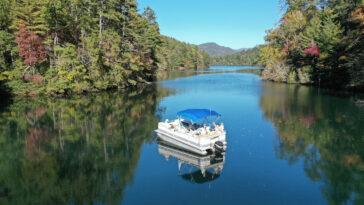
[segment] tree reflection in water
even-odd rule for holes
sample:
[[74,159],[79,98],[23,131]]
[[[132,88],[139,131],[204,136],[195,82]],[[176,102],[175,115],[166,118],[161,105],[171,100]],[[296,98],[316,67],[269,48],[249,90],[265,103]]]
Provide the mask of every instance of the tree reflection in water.
[[159,97],[155,87],[151,86],[138,92],[116,93],[108,93],[64,99],[37,98],[32,100],[26,99],[17,99],[4,111],[0,113],[0,204],[62,204],[66,203],[77,204],[103,203],[112,204],[118,204],[122,199],[123,188],[132,180],[134,170],[138,161],[142,144],[152,139],[152,131],[156,127],[158,120],[155,114]]
[[323,94],[318,89],[301,86],[276,84],[267,82],[263,84],[263,92],[260,103],[266,118],[272,121],[278,132],[279,136],[279,142],[276,148],[276,152],[279,158],[287,160],[290,163],[294,163],[303,158],[305,172],[310,179],[323,183],[322,192],[329,204],[341,204],[345,203],[364,204],[364,109],[357,106],[354,100],[350,100]]

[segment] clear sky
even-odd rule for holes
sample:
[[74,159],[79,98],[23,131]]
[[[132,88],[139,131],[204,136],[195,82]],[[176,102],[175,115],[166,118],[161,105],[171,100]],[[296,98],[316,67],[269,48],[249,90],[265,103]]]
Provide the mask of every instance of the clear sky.
[[281,0],[137,0],[139,5],[140,11],[147,6],[152,7],[156,12],[161,33],[189,43],[198,44],[209,42],[215,42],[221,45],[230,47],[236,49],[253,47],[264,42],[265,31],[275,26],[279,20],[282,14],[281,4]]

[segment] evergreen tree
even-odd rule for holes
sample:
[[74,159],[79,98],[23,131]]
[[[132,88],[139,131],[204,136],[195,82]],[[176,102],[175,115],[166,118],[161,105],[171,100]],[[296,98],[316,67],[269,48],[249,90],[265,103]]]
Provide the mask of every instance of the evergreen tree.
[[150,7],[146,8],[143,14],[138,13],[136,0],[41,0],[37,1],[29,0],[2,0],[0,4],[1,11],[0,18],[0,48],[2,48],[0,58],[0,80],[6,79],[8,84],[16,94],[34,95],[42,93],[61,95],[121,88],[155,80],[157,70],[163,68],[197,68],[206,67],[207,62],[207,56],[198,51],[196,46],[186,44],[172,40],[162,43],[165,38],[160,35],[155,13]]
[[47,34],[49,28],[47,23],[46,20],[46,8],[47,0],[36,0],[38,1],[30,0],[16,0],[14,6],[14,12],[15,18],[13,24],[13,25],[16,29],[19,25],[19,24],[24,23],[28,30],[34,32],[34,33],[43,37]]
[[[4,0],[0,1],[0,72],[9,69],[11,66],[13,62],[12,49],[14,45],[13,41],[14,37],[11,32],[12,32],[10,28],[12,21],[11,10],[12,12],[12,1],[10,0]],[[3,76],[2,78],[1,72],[0,74],[0,80],[5,77]]]
[[207,68],[210,63],[210,59],[209,55],[205,52],[201,51],[197,46],[184,43],[178,41],[172,38],[167,37],[162,35],[162,44],[157,50],[158,64],[159,68],[164,70],[185,69],[198,69]]
[[145,8],[143,14],[144,17],[152,24],[157,24],[157,18],[155,13],[153,9],[148,6],[148,7]]
[[[363,72],[360,64],[364,61],[362,53],[364,49],[362,42],[363,36],[361,20],[363,4],[362,0],[324,0],[320,1],[302,0],[286,0],[287,10],[283,17],[279,26],[269,32],[266,38],[267,44],[262,51],[266,51],[273,50],[280,53],[273,56],[267,52],[262,52],[261,56],[266,67],[263,73],[263,78],[270,80],[297,83],[310,83],[332,88],[351,89],[360,89],[364,88],[363,80],[360,80]],[[268,62],[276,62],[274,65]]]

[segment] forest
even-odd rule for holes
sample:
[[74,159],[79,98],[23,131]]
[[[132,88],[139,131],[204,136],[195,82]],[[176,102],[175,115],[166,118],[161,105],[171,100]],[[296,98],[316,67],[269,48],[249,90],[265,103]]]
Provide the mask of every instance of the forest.
[[265,80],[289,83],[312,84],[329,88],[351,90],[364,90],[364,0],[284,0],[284,14],[277,27],[268,31],[263,45],[226,56],[211,57],[195,45],[188,44],[160,34],[156,13],[149,6],[140,12],[136,0],[38,0],[1,0],[0,5],[0,90],[15,94],[34,96],[39,94],[56,95],[65,95],[76,93],[94,92],[113,89],[122,89],[144,83],[155,81],[158,70],[206,69],[210,64],[219,65],[261,65],[265,68],[261,78]]
[[37,0],[1,0],[0,8],[0,87],[6,87],[11,93],[32,96],[40,94],[57,95],[67,95],[73,93],[93,92],[112,89],[121,89],[143,83],[154,81],[156,77],[156,70],[174,68],[178,69],[193,68],[204,68],[208,66],[209,60],[208,56],[194,46],[180,42],[161,35],[154,11],[148,7],[142,12],[138,11],[137,2],[133,0]]
[[158,65],[159,69],[168,70],[172,70],[179,69],[177,70],[192,69],[201,69],[209,67],[211,59],[209,55],[205,52],[199,49],[198,46],[181,42],[172,38],[165,36],[161,36],[162,44],[159,48],[157,54],[158,60],[159,58]]
[[260,46],[256,46],[256,47],[243,50],[237,53],[231,54],[232,55],[217,56],[211,59],[211,64],[216,65],[230,65],[234,66],[245,65],[255,65],[259,64],[259,57],[260,49],[259,51]]
[[269,31],[266,36],[266,45],[260,48],[260,62],[265,68],[262,77],[267,80],[290,83],[313,84],[318,86],[336,89],[353,90],[364,90],[364,1],[358,0],[285,0],[286,11],[279,23],[277,27]]

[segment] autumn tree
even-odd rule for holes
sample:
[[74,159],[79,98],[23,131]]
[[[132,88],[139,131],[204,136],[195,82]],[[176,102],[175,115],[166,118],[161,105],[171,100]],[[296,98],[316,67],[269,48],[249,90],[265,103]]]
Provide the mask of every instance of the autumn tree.
[[364,88],[364,82],[356,76],[362,76],[363,71],[361,70],[363,59],[362,51],[364,48],[362,43],[363,35],[361,23],[361,9],[364,3],[360,0],[324,0],[320,1],[310,0],[285,0],[287,11],[283,16],[278,27],[270,31],[266,37],[267,43],[262,51],[274,50],[280,52],[278,59],[270,60],[273,56],[267,52],[262,52],[261,55],[264,62],[279,62],[274,64],[269,63],[265,63],[266,68],[262,75],[265,79],[277,81],[297,83],[309,83],[332,88],[351,89]]
[[30,68],[34,75],[35,71],[35,66],[38,64],[43,62],[46,58],[46,53],[45,48],[43,44],[43,39],[35,33],[31,31],[28,30],[26,24],[20,21],[18,35],[17,33],[16,39],[17,45],[18,43],[19,55],[23,58],[24,62],[24,63],[27,67],[25,71]]
[[[136,0],[20,0],[1,0],[0,5],[0,24],[1,28],[0,33],[0,81],[4,76],[9,80],[8,84],[15,92],[26,94],[33,92],[60,95],[115,89],[120,89],[155,80],[157,70],[162,68],[178,68],[182,67],[192,69],[208,66],[207,56],[200,52],[196,46],[186,44],[176,41],[166,41],[160,34],[155,12],[148,6],[143,13],[139,13]],[[23,82],[25,74],[29,75],[25,81],[33,84]],[[4,68],[9,69],[3,73]],[[174,45],[178,45],[177,49]]]

